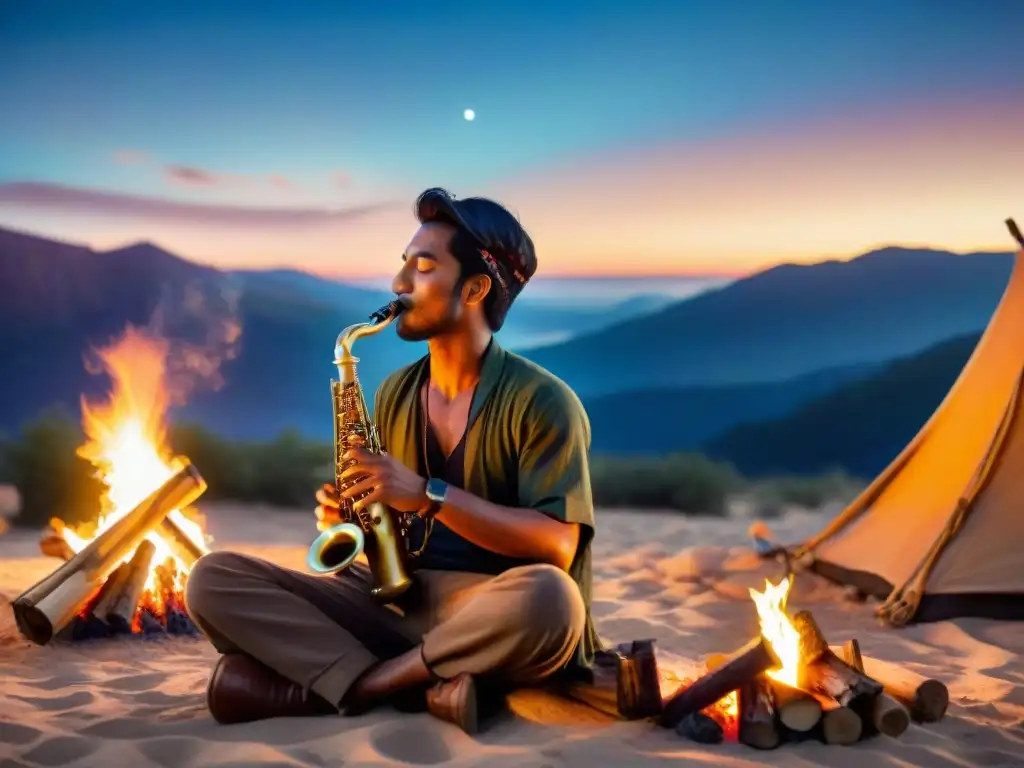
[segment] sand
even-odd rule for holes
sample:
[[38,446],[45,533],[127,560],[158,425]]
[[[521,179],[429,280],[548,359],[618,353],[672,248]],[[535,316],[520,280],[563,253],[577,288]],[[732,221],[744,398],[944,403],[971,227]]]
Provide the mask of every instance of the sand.
[[[5,598],[0,620],[0,766],[254,766],[370,766],[395,765],[510,766],[718,765],[733,768],[756,765],[801,766],[1007,766],[1024,764],[1024,632],[1019,625],[967,619],[895,630],[879,628],[872,615],[872,605],[844,602],[835,587],[802,575],[790,603],[812,609],[833,644],[857,636],[865,654],[900,663],[948,683],[952,701],[946,718],[938,724],[914,725],[898,739],[878,737],[849,748],[802,743],[763,753],[738,744],[700,746],[645,722],[614,722],[585,707],[538,694],[518,693],[510,701],[510,711],[474,738],[426,715],[402,715],[386,708],[358,718],[285,719],[226,727],[215,724],[204,709],[204,690],[216,653],[203,639],[179,638],[107,640],[39,648],[16,636],[7,602],[57,564],[39,556],[35,536],[13,529],[0,538],[0,596]],[[698,668],[706,654],[733,650],[756,631],[756,617],[746,589],[780,577],[778,567],[755,560],[745,545],[748,521],[740,519],[688,519],[674,514],[602,512],[596,551],[595,616],[607,642],[656,637],[660,664],[683,676]],[[313,530],[301,513],[212,505],[203,508],[217,548],[241,549],[299,569]],[[821,513],[792,513],[771,524],[781,541],[794,541],[823,524]]]

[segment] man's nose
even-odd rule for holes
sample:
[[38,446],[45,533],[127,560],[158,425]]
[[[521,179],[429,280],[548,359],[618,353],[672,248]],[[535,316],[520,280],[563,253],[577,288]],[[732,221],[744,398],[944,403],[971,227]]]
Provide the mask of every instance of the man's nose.
[[412,282],[408,275],[406,270],[402,269],[397,273],[393,279],[391,287],[393,292],[397,295],[405,294],[411,292],[413,287]]

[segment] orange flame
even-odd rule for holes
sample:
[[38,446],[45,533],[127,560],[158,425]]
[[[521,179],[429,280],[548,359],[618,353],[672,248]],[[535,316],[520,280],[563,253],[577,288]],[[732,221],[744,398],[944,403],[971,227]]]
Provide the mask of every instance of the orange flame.
[[792,584],[790,578],[785,578],[776,586],[766,579],[764,592],[758,592],[751,588],[749,592],[757,610],[762,635],[781,661],[781,667],[765,672],[769,677],[794,687],[797,686],[800,650],[798,633],[787,615],[786,606]]
[[[97,351],[101,366],[113,382],[108,401],[101,403],[82,402],[82,421],[87,440],[78,450],[79,455],[93,464],[106,487],[101,503],[101,514],[92,538],[85,538],[65,527],[62,534],[73,551],[79,552],[94,538],[111,526],[174,474],[166,441],[166,415],[170,400],[165,382],[168,343],[129,326],[121,338],[108,347]],[[156,547],[146,586],[147,595],[142,602],[157,600],[156,567],[170,559],[176,566],[178,590],[182,589],[188,566],[180,560],[159,533],[154,532],[147,537]],[[201,525],[174,509],[169,516],[201,551],[208,550]]]

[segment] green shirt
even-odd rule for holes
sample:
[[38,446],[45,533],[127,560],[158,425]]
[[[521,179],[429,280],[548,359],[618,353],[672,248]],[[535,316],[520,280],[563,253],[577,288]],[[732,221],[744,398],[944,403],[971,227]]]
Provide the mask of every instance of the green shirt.
[[[587,619],[583,638],[577,651],[575,666],[589,667],[600,644],[591,616],[592,588],[591,547],[595,526],[589,471],[590,425],[585,409],[573,391],[555,376],[522,357],[504,350],[493,339],[483,358],[480,379],[470,407],[465,450],[465,491],[501,506],[535,509],[560,521],[580,524],[578,551],[568,572],[580,589],[586,607]],[[377,390],[373,415],[386,451],[407,466],[418,470],[422,429],[419,393],[429,373],[429,355],[389,375]]]

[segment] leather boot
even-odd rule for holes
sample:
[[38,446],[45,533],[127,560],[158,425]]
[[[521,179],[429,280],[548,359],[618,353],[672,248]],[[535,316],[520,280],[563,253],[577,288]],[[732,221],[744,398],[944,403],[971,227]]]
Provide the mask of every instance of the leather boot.
[[476,734],[479,729],[480,713],[476,681],[470,673],[462,673],[452,679],[438,683],[427,691],[426,696],[427,709],[435,717],[456,725],[468,734]]
[[338,710],[323,699],[312,692],[304,698],[301,686],[287,679],[245,654],[234,653],[221,656],[215,668],[207,688],[207,703],[210,713],[217,722],[223,724],[233,724],[277,717],[289,717],[337,714]]

